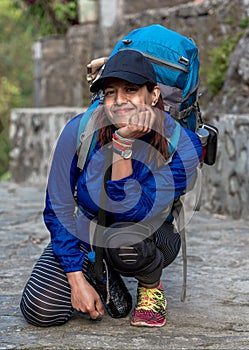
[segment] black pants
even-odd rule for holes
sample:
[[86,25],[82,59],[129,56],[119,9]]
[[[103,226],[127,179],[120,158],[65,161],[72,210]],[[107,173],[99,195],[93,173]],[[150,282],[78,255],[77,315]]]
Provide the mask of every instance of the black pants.
[[[21,311],[28,322],[34,325],[41,326],[46,326],[61,325],[68,321],[73,311],[71,303],[71,292],[66,275],[63,270],[55,259],[53,253],[51,243],[50,243],[45,250],[37,262],[27,283],[24,289],[20,305]],[[156,234],[156,246],[162,251],[164,258],[163,268],[167,266],[173,262],[179,252],[181,243],[179,234],[175,232],[173,225],[169,225],[167,230],[163,229],[159,229]],[[87,259],[83,265],[83,273],[87,274]]]

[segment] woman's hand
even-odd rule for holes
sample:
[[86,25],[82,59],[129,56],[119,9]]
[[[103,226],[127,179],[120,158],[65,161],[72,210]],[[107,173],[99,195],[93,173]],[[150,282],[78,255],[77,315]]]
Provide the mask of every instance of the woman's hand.
[[104,315],[104,311],[102,303],[100,297],[93,287],[88,283],[81,271],[67,273],[67,277],[71,288],[71,301],[72,305],[75,310],[80,311],[84,313],[89,313],[92,319],[96,319],[100,315]]
[[128,124],[125,126],[120,127],[118,130],[119,135],[125,138],[136,139],[137,139],[143,136],[151,131],[156,117],[155,113],[151,107],[147,105],[138,105],[135,111],[131,115],[129,119]]

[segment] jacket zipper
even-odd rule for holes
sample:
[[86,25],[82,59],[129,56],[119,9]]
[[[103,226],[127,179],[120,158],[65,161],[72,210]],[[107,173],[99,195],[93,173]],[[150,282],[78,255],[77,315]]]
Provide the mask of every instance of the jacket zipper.
[[136,51],[141,53],[153,63],[157,64],[158,65],[173,69],[179,71],[181,71],[185,73],[189,73],[189,69],[185,67],[183,67],[175,63],[173,63],[169,61],[159,58],[156,57],[145,53],[141,51],[131,48],[130,49],[126,48],[127,49],[120,49],[119,51],[127,50],[131,50]]

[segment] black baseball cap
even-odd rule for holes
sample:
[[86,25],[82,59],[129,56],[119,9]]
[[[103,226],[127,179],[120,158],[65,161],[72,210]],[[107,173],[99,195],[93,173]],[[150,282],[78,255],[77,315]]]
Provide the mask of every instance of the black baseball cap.
[[109,58],[100,77],[95,81],[93,83],[90,88],[90,92],[98,92],[99,90],[103,90],[105,78],[119,78],[130,82],[138,85],[142,85],[148,82],[150,82],[156,85],[156,75],[154,69],[152,65],[140,52],[133,50],[123,50],[118,52],[114,55]]

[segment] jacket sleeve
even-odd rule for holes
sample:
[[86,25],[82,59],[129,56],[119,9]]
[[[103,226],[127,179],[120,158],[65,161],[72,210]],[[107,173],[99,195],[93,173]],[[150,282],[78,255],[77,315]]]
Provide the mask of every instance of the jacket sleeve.
[[50,232],[52,245],[54,254],[65,272],[81,271],[84,258],[84,253],[79,250],[80,242],[77,237],[76,228],[76,221],[74,216],[75,204],[73,195],[74,187],[77,178],[76,153],[76,140],[79,122],[79,115],[70,121],[65,127],[58,140],[54,153],[47,185],[45,207],[43,214],[45,224]]
[[145,165],[145,162],[138,162],[133,159],[133,174],[126,178],[116,181],[109,180],[107,183],[108,194],[111,199],[109,210],[115,213],[115,220],[120,221],[139,221],[154,217],[163,211],[167,206],[172,204],[173,200],[182,194],[193,179],[196,174],[196,169],[200,160],[202,149],[201,143],[197,135],[185,128],[181,128],[181,133],[177,149],[170,163],[164,165],[160,168],[155,170]]

